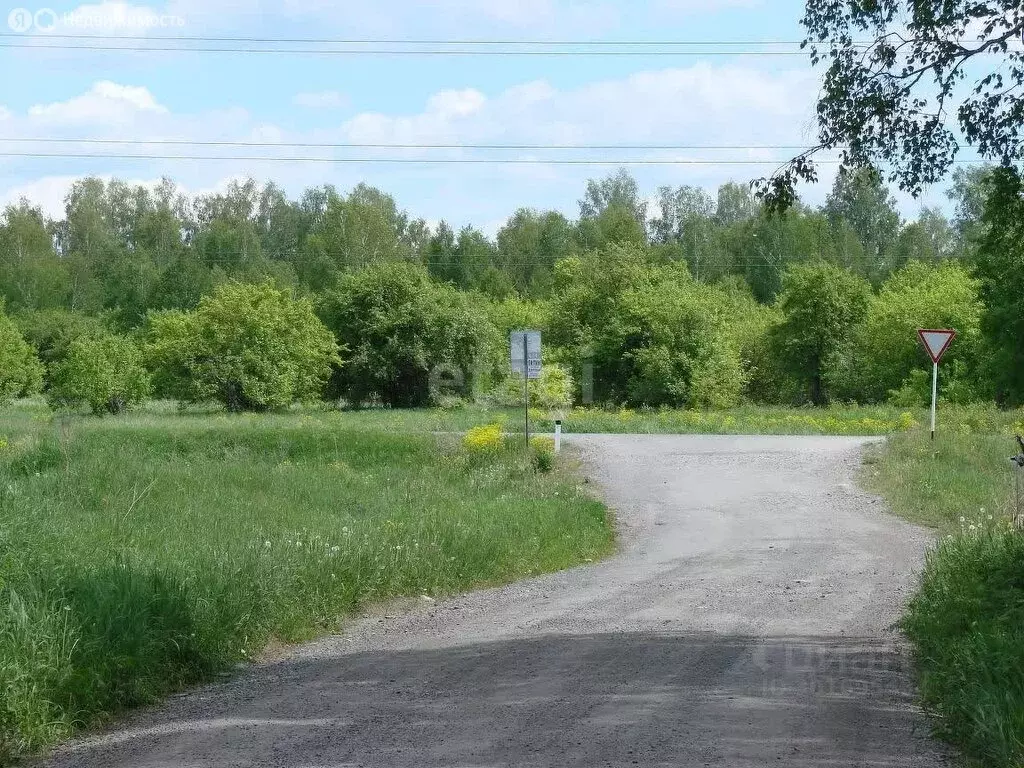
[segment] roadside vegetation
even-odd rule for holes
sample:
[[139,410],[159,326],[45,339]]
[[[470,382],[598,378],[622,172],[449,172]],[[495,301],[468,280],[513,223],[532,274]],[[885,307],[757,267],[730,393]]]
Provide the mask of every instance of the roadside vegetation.
[[364,605],[397,596],[434,597],[570,566],[607,555],[614,542],[604,506],[587,495],[571,471],[554,466],[551,447],[540,443],[528,454],[494,428],[480,446],[457,438],[350,429],[315,414],[267,416],[132,414],[116,419],[54,417],[44,406],[21,406],[0,415],[0,755],[0,762],[41,749],[80,728],[101,723],[116,713],[232,669],[236,663],[258,656],[270,643],[298,641],[337,629],[341,620]]
[[934,714],[937,733],[961,749],[972,765],[988,768],[1018,768],[1024,764],[1024,534],[1012,525],[1016,509],[1013,472],[1008,456],[1019,452],[1012,435],[1024,431],[1024,413],[1005,414],[1001,423],[941,435],[933,444],[925,428],[890,437],[888,445],[869,456],[865,471],[867,482],[885,495],[895,511],[911,520],[936,527],[943,537],[929,557],[920,590],[911,603],[903,625],[915,647],[924,702]]

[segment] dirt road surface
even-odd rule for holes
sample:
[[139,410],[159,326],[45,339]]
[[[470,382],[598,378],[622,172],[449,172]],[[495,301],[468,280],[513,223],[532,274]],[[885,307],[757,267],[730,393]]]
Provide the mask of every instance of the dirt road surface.
[[586,456],[588,476],[619,515],[622,551],[606,562],[437,603],[420,601],[411,611],[353,621],[344,634],[297,649],[283,659],[255,666],[231,681],[182,695],[105,735],[72,743],[47,763],[50,768],[408,768],[662,766],[744,768],[755,766],[935,768],[945,762],[914,702],[912,674],[904,645],[894,628],[929,543],[929,534],[886,514],[882,503],[854,487],[864,440],[839,438],[664,436],[576,436],[570,442]]

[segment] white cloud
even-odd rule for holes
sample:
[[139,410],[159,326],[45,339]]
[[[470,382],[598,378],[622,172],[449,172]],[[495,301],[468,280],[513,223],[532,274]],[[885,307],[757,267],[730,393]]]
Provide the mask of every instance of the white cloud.
[[480,111],[486,103],[487,99],[485,95],[476,89],[465,89],[463,90],[447,90],[436,93],[428,99],[427,111],[444,118],[457,118],[469,116]]
[[348,102],[347,98],[339,92],[334,90],[326,90],[315,92],[301,92],[295,95],[293,99],[293,103],[298,106],[310,109],[336,109],[346,106]]
[[4,188],[0,195],[0,208],[17,203],[23,198],[29,200],[32,205],[40,207],[46,215],[55,218],[64,216],[64,200],[69,189],[78,177],[74,176],[52,176],[34,180]]
[[0,105],[0,121],[8,120],[12,118],[12,112],[4,106]]
[[122,85],[109,81],[99,81],[87,92],[66,101],[32,106],[28,112],[31,119],[44,122],[73,125],[87,124],[96,125],[121,125],[133,123],[141,114],[166,114],[168,110],[157,102],[149,90],[144,87]]
[[817,83],[813,73],[801,70],[772,73],[731,65],[717,67],[702,62],[688,68],[672,68],[637,73],[621,79],[601,81],[562,91],[543,81],[520,84],[490,98],[477,90],[440,91],[429,98],[422,113],[392,116],[367,112],[351,118],[342,128],[345,140],[386,143],[430,143],[443,140],[449,143],[596,143],[731,144],[744,146],[798,143],[805,138],[802,127],[811,124]]

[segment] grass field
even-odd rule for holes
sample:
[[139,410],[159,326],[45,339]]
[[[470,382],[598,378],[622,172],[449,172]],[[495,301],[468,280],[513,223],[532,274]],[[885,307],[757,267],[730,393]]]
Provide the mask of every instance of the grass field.
[[5,694],[0,704],[0,761],[32,752],[122,710],[211,677],[263,651],[271,641],[295,642],[337,628],[340,619],[365,604],[395,596],[439,595],[563,568],[607,554],[614,543],[605,508],[585,493],[569,470],[539,475],[521,450],[469,454],[456,437],[394,434],[347,427],[338,419],[318,416],[252,416],[144,414],[118,419],[54,420],[44,408],[22,407],[0,415],[0,679]]
[[887,446],[869,456],[865,471],[867,482],[886,496],[894,510],[909,519],[936,527],[944,536],[929,558],[920,589],[905,618],[905,629],[915,646],[925,704],[934,712],[937,732],[962,750],[972,765],[987,768],[1019,768],[1024,765],[1024,534],[1012,530],[1010,522],[1014,508],[1013,471],[1007,457],[1016,452],[1008,422],[1002,429],[985,432],[941,435],[933,445],[924,429],[891,437]]
[[[531,431],[553,432],[555,416],[562,418],[564,433],[689,434],[889,435],[914,429],[927,422],[928,412],[881,406],[852,406],[836,405],[828,408],[798,408],[745,406],[719,411],[699,411],[660,409],[578,408],[557,414],[548,410],[531,409]],[[477,426],[499,422],[508,433],[523,432],[524,414],[522,409],[467,405],[450,409],[369,409],[343,412],[324,407],[305,407],[287,415],[262,415],[259,419],[286,422],[297,414],[303,414],[335,425],[340,428],[388,432],[462,432]],[[1008,430],[1014,420],[1024,421],[1024,412],[1012,414],[980,406],[943,406],[942,430],[958,434],[973,434]],[[180,413],[173,402],[148,403],[144,412],[154,415],[171,415]],[[185,413],[196,415],[219,415],[217,408],[190,407]]]

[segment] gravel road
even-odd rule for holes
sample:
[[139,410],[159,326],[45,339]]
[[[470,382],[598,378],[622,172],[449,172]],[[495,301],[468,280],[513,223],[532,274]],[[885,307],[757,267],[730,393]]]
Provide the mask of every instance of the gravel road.
[[231,681],[182,695],[107,734],[73,743],[44,764],[54,768],[385,768],[669,766],[934,767],[946,762],[915,705],[907,651],[893,628],[930,541],[928,534],[885,513],[882,503],[853,485],[865,439],[813,437],[575,436],[568,441],[585,456],[588,476],[619,515],[622,551],[606,562],[436,603],[421,601],[352,622],[344,634],[304,646],[279,659],[250,668]]

